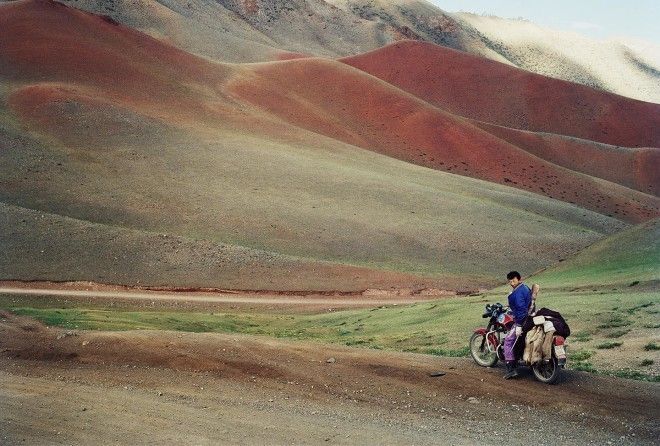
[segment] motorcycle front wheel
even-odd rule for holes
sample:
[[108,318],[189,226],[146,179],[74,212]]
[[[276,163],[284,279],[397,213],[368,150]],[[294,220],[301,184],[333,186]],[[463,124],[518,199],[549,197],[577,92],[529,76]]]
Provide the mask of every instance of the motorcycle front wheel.
[[557,380],[560,373],[560,368],[557,359],[553,357],[550,361],[546,362],[540,362],[532,366],[532,370],[535,377],[538,381],[548,384],[554,384]]
[[470,354],[477,364],[483,367],[494,367],[498,360],[497,353],[489,351],[487,343],[485,340],[485,335],[474,333],[471,337],[469,343]]

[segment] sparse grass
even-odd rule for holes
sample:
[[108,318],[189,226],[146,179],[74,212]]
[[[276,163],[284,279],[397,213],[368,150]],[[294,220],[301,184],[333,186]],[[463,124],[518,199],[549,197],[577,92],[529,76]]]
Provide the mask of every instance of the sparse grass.
[[631,325],[631,321],[621,315],[621,314],[616,313],[611,315],[609,319],[604,323],[598,326],[599,329],[616,328]]
[[458,349],[431,349],[422,352],[425,353],[432,354],[437,356],[460,357],[464,357],[469,355],[469,347],[468,346]]
[[580,331],[580,332],[573,334],[571,338],[575,341],[582,342],[587,342],[591,340],[592,339],[591,334],[587,331]]
[[119,331],[137,329],[169,330],[193,332],[247,332],[253,329],[258,330],[259,324],[251,320],[250,315],[238,316],[223,314],[213,315],[206,313],[141,312],[116,310],[78,309],[51,309],[15,308],[14,312],[20,315],[31,316],[50,326],[59,326],[70,329],[101,330]]
[[579,362],[570,364],[569,368],[573,370],[582,371],[596,374],[619,377],[619,378],[630,379],[653,382],[660,382],[660,376],[648,374],[638,370],[630,369],[616,370],[610,371],[597,369],[591,362]]
[[611,373],[606,373],[621,378],[631,379],[655,382],[660,382],[660,376],[649,375],[645,373],[635,370],[627,369],[615,371]]
[[344,345],[348,346],[352,346],[363,345],[368,344],[368,341],[361,339],[356,339],[354,340],[350,340],[346,342],[345,343]]
[[[286,338],[313,340],[372,348],[387,348],[399,350],[414,349],[415,351],[464,357],[467,353],[466,345],[472,329],[484,323],[480,317],[483,304],[479,297],[464,298],[446,299],[433,304],[423,303],[407,306],[392,306],[372,309],[343,311],[320,314],[273,314],[172,312],[164,311],[128,311],[110,308],[98,309],[26,308],[16,307],[10,308],[18,314],[34,317],[47,324],[69,328],[111,330],[145,329],[202,332],[221,332],[255,334]],[[465,320],[473,319],[473,325],[466,325]]]
[[653,306],[655,304],[652,302],[648,302],[633,307],[626,310],[629,314],[634,314],[637,310]]
[[[485,303],[502,301],[502,295],[491,293],[481,296],[443,298],[432,302],[316,314],[276,313],[267,314],[238,312],[216,313],[174,310],[168,311],[139,310],[112,308],[48,308],[48,299],[26,298],[24,302],[14,296],[0,295],[0,307],[39,319],[49,325],[64,327],[68,329],[117,330],[143,329],[206,332],[241,333],[331,343],[365,348],[386,349],[450,356],[464,356],[468,355],[467,342],[474,328],[485,325],[485,321],[481,316]],[[633,318],[622,320],[621,312],[611,313],[614,301],[622,308],[634,308],[659,299],[653,292],[625,292],[608,293],[586,291],[582,292],[546,292],[539,297],[541,306],[558,310],[564,315],[574,334],[568,338],[569,368],[580,370],[606,372],[617,365],[607,363],[607,356],[599,356],[593,351],[597,348],[615,347],[621,345],[620,341],[607,342],[605,337],[647,332],[641,328],[658,324],[657,317],[638,310]],[[624,322],[627,328],[616,330],[606,330],[594,328],[604,322]],[[571,350],[571,342],[589,343],[589,349]],[[648,338],[645,349],[651,351],[660,347]],[[30,306],[21,305],[29,302]]]
[[575,362],[585,361],[593,356],[594,352],[589,350],[579,350],[574,352],[570,352],[570,357],[571,361],[577,361]]
[[622,330],[617,330],[612,332],[605,335],[606,338],[618,338],[623,336],[630,332],[630,329],[624,329]]
[[596,345],[596,348],[599,349],[610,349],[618,347],[624,344],[621,342],[616,341],[618,342],[606,342]]
[[583,371],[587,372],[596,373],[597,371],[594,367],[590,362],[575,362],[577,363],[572,363],[569,365],[570,369],[579,371]]
[[87,326],[82,322],[84,319],[84,310],[72,309],[56,309],[44,313],[40,310],[32,309],[17,310],[16,313],[28,316],[34,317],[49,326],[58,326],[69,329],[81,328],[84,329],[93,328]]

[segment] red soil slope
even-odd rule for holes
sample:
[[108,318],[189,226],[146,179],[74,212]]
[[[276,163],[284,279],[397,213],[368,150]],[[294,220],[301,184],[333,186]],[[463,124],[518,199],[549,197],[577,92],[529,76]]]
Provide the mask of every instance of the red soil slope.
[[559,165],[593,176],[617,183],[649,194],[660,195],[660,148],[633,148],[619,147],[577,138],[560,135],[525,131],[474,121],[475,125],[539,157]]
[[46,90],[55,88],[52,83],[69,84],[71,89],[84,89],[88,95],[102,95],[116,103],[148,111],[156,116],[175,121],[201,120],[206,116],[226,112],[222,106],[213,99],[227,73],[226,67],[205,61],[103,17],[90,14],[47,0],[30,0],[0,5],[0,76],[21,83],[33,83],[48,82],[49,86],[22,93],[22,102],[30,102],[26,96],[35,94],[34,101],[45,100],[50,94]]
[[477,127],[469,121],[443,111],[374,77],[337,62],[321,59],[300,59],[290,61],[252,65],[252,75],[232,78],[228,87],[237,97],[251,102],[291,123],[324,135],[410,162],[454,173],[509,185],[539,193],[629,221],[641,221],[659,214],[657,198],[621,186],[572,171],[541,159]]
[[173,129],[165,122],[136,112],[104,98],[94,91],[68,85],[42,83],[24,87],[13,93],[10,98],[11,106],[25,122],[29,123],[31,127],[54,137],[68,147],[89,148],[127,147],[128,146],[139,147],[157,138],[171,133]]
[[343,62],[371,74],[446,110],[458,115],[513,128],[569,135],[600,142],[631,147],[660,147],[660,105],[630,99],[580,85],[535,74],[500,63],[429,43],[405,40],[365,54],[342,59]]

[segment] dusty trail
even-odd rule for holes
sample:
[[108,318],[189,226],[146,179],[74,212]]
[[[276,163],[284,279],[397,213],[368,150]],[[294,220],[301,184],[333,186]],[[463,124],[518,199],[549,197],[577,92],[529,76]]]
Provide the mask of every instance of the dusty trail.
[[[536,382],[528,375],[505,386],[501,369],[482,369],[465,359],[360,349],[303,342],[291,342],[256,336],[145,331],[123,332],[74,332],[48,328],[29,319],[3,314],[0,318],[0,421],[1,442],[13,444],[24,440],[31,444],[145,443],[162,444],[267,444],[501,444],[502,440],[516,444],[653,444],[660,435],[656,412],[660,404],[660,386],[656,384],[607,378],[569,371],[560,385],[550,387]],[[443,377],[429,377],[430,371],[446,371]]]
[[118,289],[88,290],[78,289],[17,286],[0,286],[0,294],[31,297],[66,298],[81,300],[93,300],[97,303],[110,302],[115,306],[122,302],[134,304],[138,306],[157,301],[161,305],[169,303],[176,303],[194,307],[223,306],[247,304],[257,306],[295,307],[299,309],[314,308],[321,310],[325,308],[336,308],[367,307],[371,306],[408,304],[416,302],[437,299],[439,295],[421,295],[399,296],[395,293],[376,296],[366,296],[361,294],[332,296],[309,294],[304,295],[277,293],[279,294],[232,292],[170,292],[129,290],[124,288]]

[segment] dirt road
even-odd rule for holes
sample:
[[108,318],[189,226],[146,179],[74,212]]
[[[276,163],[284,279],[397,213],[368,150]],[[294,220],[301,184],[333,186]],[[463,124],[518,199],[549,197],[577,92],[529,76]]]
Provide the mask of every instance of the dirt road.
[[48,283],[40,283],[36,284],[15,282],[11,285],[0,283],[0,294],[13,295],[23,298],[32,296],[46,298],[51,302],[57,299],[102,304],[111,304],[116,307],[126,306],[131,307],[145,307],[157,304],[161,308],[173,307],[193,310],[211,308],[220,309],[224,308],[245,309],[256,307],[263,309],[293,309],[297,312],[312,311],[322,311],[326,309],[355,308],[405,304],[436,299],[440,296],[436,294],[422,295],[418,294],[402,296],[394,292],[381,291],[371,295],[358,293],[349,295],[343,294],[332,295],[311,293],[302,295],[278,293],[218,291],[211,292],[151,291],[92,284],[86,289],[80,285],[73,287]]
[[[502,369],[481,369],[467,359],[367,350],[249,336],[140,331],[126,332],[75,332],[49,328],[31,320],[3,314],[0,318],[0,442],[10,444],[116,444],[466,444],[654,444],[660,433],[657,412],[660,402],[660,385],[608,378],[568,371],[559,386],[537,384],[528,374],[515,382],[502,381]],[[445,376],[431,377],[433,371],[444,371]]]

